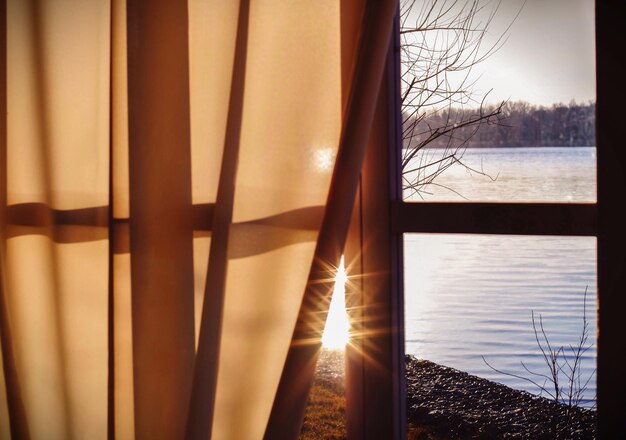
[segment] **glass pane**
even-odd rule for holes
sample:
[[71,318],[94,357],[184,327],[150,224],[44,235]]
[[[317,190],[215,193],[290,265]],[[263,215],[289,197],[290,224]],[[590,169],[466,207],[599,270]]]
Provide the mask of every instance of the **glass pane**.
[[[586,237],[561,237],[419,234],[405,234],[405,337],[406,341],[409,426],[436,430],[449,427],[483,438],[502,438],[506,434],[518,433],[523,438],[541,438],[556,424],[564,430],[569,426],[590,434],[595,430],[595,411],[587,409],[595,406],[596,323],[596,239]],[[559,406],[554,409],[555,391],[552,376],[557,378]],[[555,353],[556,370],[551,371],[550,349]],[[564,415],[570,404],[569,416]],[[525,391],[539,398],[515,390]]]
[[402,25],[403,101],[404,128],[403,173],[404,199],[411,201],[540,201],[593,202],[596,198],[594,0],[557,0],[546,2],[538,0],[497,2],[451,2],[432,0],[424,2],[407,2],[403,4]]

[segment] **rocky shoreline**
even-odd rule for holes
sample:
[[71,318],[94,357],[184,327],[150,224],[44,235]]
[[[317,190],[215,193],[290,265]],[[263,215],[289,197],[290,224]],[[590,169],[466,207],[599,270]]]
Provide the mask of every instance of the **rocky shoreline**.
[[[548,399],[540,397],[425,360],[406,356],[406,367],[408,438],[415,440],[516,439],[561,439],[584,440],[596,438],[596,414],[594,410],[558,405]],[[318,364],[316,377],[301,437],[305,439],[345,438],[345,409],[343,368],[343,352],[323,351]],[[329,412],[329,404],[335,407]]]
[[407,394],[407,416],[410,427],[425,429],[430,435],[420,438],[474,439],[596,439],[596,414],[594,410],[558,405],[551,400],[520,391],[450,368],[428,361],[406,356]]

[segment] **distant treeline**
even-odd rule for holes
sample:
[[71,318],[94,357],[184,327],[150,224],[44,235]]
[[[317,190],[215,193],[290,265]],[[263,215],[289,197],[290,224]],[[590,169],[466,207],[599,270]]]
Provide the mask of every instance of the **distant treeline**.
[[[464,146],[485,148],[494,147],[595,146],[595,102],[580,104],[573,102],[568,105],[555,104],[550,107],[537,106],[524,102],[507,102],[502,108],[498,118],[491,118],[489,123],[483,123],[478,126],[461,126],[452,131],[452,145],[449,136],[441,136],[429,143],[426,147],[442,148],[457,145],[465,140],[470,139]],[[417,133],[421,133],[412,143],[419,142],[420,138],[425,139],[431,131],[441,127],[449,127],[454,124],[462,125],[462,122],[479,116],[478,110],[463,110],[453,109],[427,116],[419,123]],[[483,114],[494,111],[494,107],[483,108]]]

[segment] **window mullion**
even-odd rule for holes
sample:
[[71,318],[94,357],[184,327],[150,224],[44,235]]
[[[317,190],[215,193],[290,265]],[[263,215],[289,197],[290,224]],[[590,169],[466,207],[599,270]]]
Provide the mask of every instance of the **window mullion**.
[[537,235],[597,236],[597,204],[533,203],[416,203],[392,202],[392,229],[398,233],[414,232],[425,233],[458,233],[481,234]]

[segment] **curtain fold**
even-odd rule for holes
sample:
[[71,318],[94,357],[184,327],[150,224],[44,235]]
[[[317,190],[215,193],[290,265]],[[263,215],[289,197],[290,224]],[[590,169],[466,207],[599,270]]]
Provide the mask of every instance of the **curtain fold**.
[[[274,234],[268,234],[267,219],[318,206],[324,206],[341,129],[341,87],[339,5],[333,2],[296,3],[289,1],[258,0],[250,2],[242,122],[233,211],[233,227],[230,232],[219,362],[212,438],[262,438],[268,418],[303,292],[319,226],[309,229],[310,223],[294,215],[292,224],[274,224]],[[267,249],[264,253],[240,257],[238,249],[254,240]],[[281,236],[280,244],[273,239]]]
[[210,437],[213,424],[216,388],[220,355],[221,335],[228,256],[229,238],[233,216],[234,197],[242,127],[243,106],[248,38],[249,0],[241,0],[239,6],[235,44],[234,60],[220,175],[211,231],[212,235],[199,334],[198,347],[195,362],[189,411],[187,416],[186,437],[199,439]]
[[[0,385],[0,438],[16,438],[50,439],[215,438],[259,439],[264,435],[279,387],[291,387],[296,378],[281,378],[323,224],[340,207],[326,205],[343,126],[346,97],[355,77],[356,41],[361,29],[362,1],[349,2],[354,8],[335,1],[245,0],[238,1],[194,0],[175,2],[161,0],[2,0],[6,29],[2,70],[6,77],[2,117],[6,128],[0,148],[0,339],[3,369]],[[357,93],[376,97],[378,85],[372,81]],[[350,190],[333,202],[352,204]],[[371,19],[384,27],[387,15]],[[365,122],[347,130],[368,130]],[[348,141],[341,155],[355,148]],[[358,161],[336,173],[361,166]]]
[[135,432],[142,438],[158,439],[179,438],[183,436],[188,408],[194,359],[194,323],[192,198],[190,132],[188,24],[186,3],[161,0],[127,0],[129,178],[129,214],[131,298]]
[[[108,247],[106,239],[93,239],[106,234],[106,209],[91,217],[85,225],[60,224],[56,213],[108,206],[109,144],[109,91],[110,33],[109,6],[107,2],[39,1],[7,1],[7,114],[7,131],[6,198],[7,210],[33,204],[46,206],[40,216],[4,225],[6,233],[4,267],[5,300],[26,426],[22,429],[33,438],[65,439],[79,437],[101,438],[106,431],[107,394],[108,354],[107,331],[108,315]],[[2,221],[11,220],[8,212]],[[87,240],[73,240],[81,235]]]
[[298,435],[314,373],[334,283],[334,273],[339,264],[344,248],[359,184],[360,175],[373,122],[381,83],[385,67],[397,4],[393,1],[370,1],[365,3],[362,14],[355,14],[363,17],[359,41],[356,51],[354,71],[350,83],[348,100],[341,133],[340,145],[326,204],[326,212],[321,226],[307,280],[306,287],[291,339],[291,344],[283,369],[279,387],[276,393],[270,418],[265,434],[266,438],[278,438],[284,435],[292,438]]

